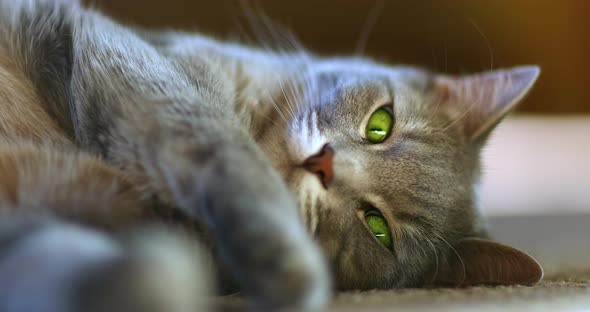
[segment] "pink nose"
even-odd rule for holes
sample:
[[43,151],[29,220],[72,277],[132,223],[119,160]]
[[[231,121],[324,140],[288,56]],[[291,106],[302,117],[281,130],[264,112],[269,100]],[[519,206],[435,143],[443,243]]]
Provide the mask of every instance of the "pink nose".
[[319,178],[324,188],[328,189],[328,184],[332,181],[333,177],[333,167],[332,162],[334,154],[334,150],[327,144],[325,144],[320,151],[320,152],[310,157],[304,162],[302,166],[307,170],[317,175]]

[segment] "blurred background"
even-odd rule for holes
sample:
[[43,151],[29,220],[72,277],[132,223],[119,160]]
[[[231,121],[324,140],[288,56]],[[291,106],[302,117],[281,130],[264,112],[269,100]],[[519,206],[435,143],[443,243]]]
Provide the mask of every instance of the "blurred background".
[[520,108],[524,112],[563,114],[590,112],[590,94],[587,90],[590,78],[590,1],[582,0],[404,0],[249,0],[245,1],[231,0],[93,0],[87,2],[123,21],[155,28],[164,27],[198,31],[228,39],[242,36],[247,14],[242,3],[258,12],[263,12],[278,24],[294,33],[308,49],[327,54],[350,54],[356,52],[358,45],[363,45],[365,54],[390,63],[413,64],[435,70],[453,73],[469,72],[523,64],[539,64],[543,71],[534,91]]
[[283,28],[295,34],[307,49],[324,54],[348,54],[361,53],[392,64],[410,64],[442,72],[459,74],[526,64],[538,64],[542,69],[540,79],[518,110],[517,114],[503,123],[493,136],[484,156],[485,164],[481,191],[484,213],[490,217],[492,232],[499,239],[530,251],[543,260],[544,264],[570,259],[587,264],[590,259],[590,246],[586,239],[590,233],[590,94],[590,0],[406,0],[299,0],[295,1],[263,0],[238,1],[234,0],[199,1],[188,0],[94,0],[90,4],[125,22],[153,28],[167,28],[198,31],[224,39],[244,38],[245,33],[253,34],[248,25],[247,8],[266,15]]

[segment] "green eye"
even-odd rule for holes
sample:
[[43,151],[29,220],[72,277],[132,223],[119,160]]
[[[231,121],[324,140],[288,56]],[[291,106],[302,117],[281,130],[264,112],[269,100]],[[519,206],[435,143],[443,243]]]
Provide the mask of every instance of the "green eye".
[[365,220],[368,226],[371,231],[375,236],[384,246],[390,250],[392,250],[393,245],[392,238],[390,233],[389,228],[385,219],[377,210],[369,210],[365,215]]
[[380,143],[384,141],[389,135],[392,129],[394,121],[393,116],[388,110],[382,107],[376,110],[371,116],[368,121],[366,129],[366,137],[369,142],[374,143]]

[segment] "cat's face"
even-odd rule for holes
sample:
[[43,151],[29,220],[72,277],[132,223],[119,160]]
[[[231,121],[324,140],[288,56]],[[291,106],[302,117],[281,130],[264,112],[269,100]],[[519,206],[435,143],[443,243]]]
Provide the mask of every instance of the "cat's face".
[[263,147],[288,184],[298,203],[303,222],[322,247],[331,264],[339,288],[385,288],[421,285],[436,281],[443,265],[456,242],[463,238],[481,234],[476,211],[475,189],[479,178],[479,151],[490,129],[520,98],[536,78],[538,71],[529,67],[526,73],[516,70],[459,79],[436,75],[410,68],[393,68],[356,60],[335,60],[316,63],[299,92],[290,92],[285,101],[289,107],[285,124],[279,122],[261,141]]

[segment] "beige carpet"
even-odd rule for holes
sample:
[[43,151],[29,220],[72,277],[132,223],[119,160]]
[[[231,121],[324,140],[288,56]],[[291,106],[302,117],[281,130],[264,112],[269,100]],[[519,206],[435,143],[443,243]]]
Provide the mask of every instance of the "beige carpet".
[[329,310],[334,311],[476,311],[480,312],[485,311],[581,311],[590,310],[590,271],[586,272],[572,272],[566,275],[548,277],[543,283],[534,287],[513,286],[509,287],[480,287],[461,289],[410,289],[383,291],[375,291],[339,294]]

